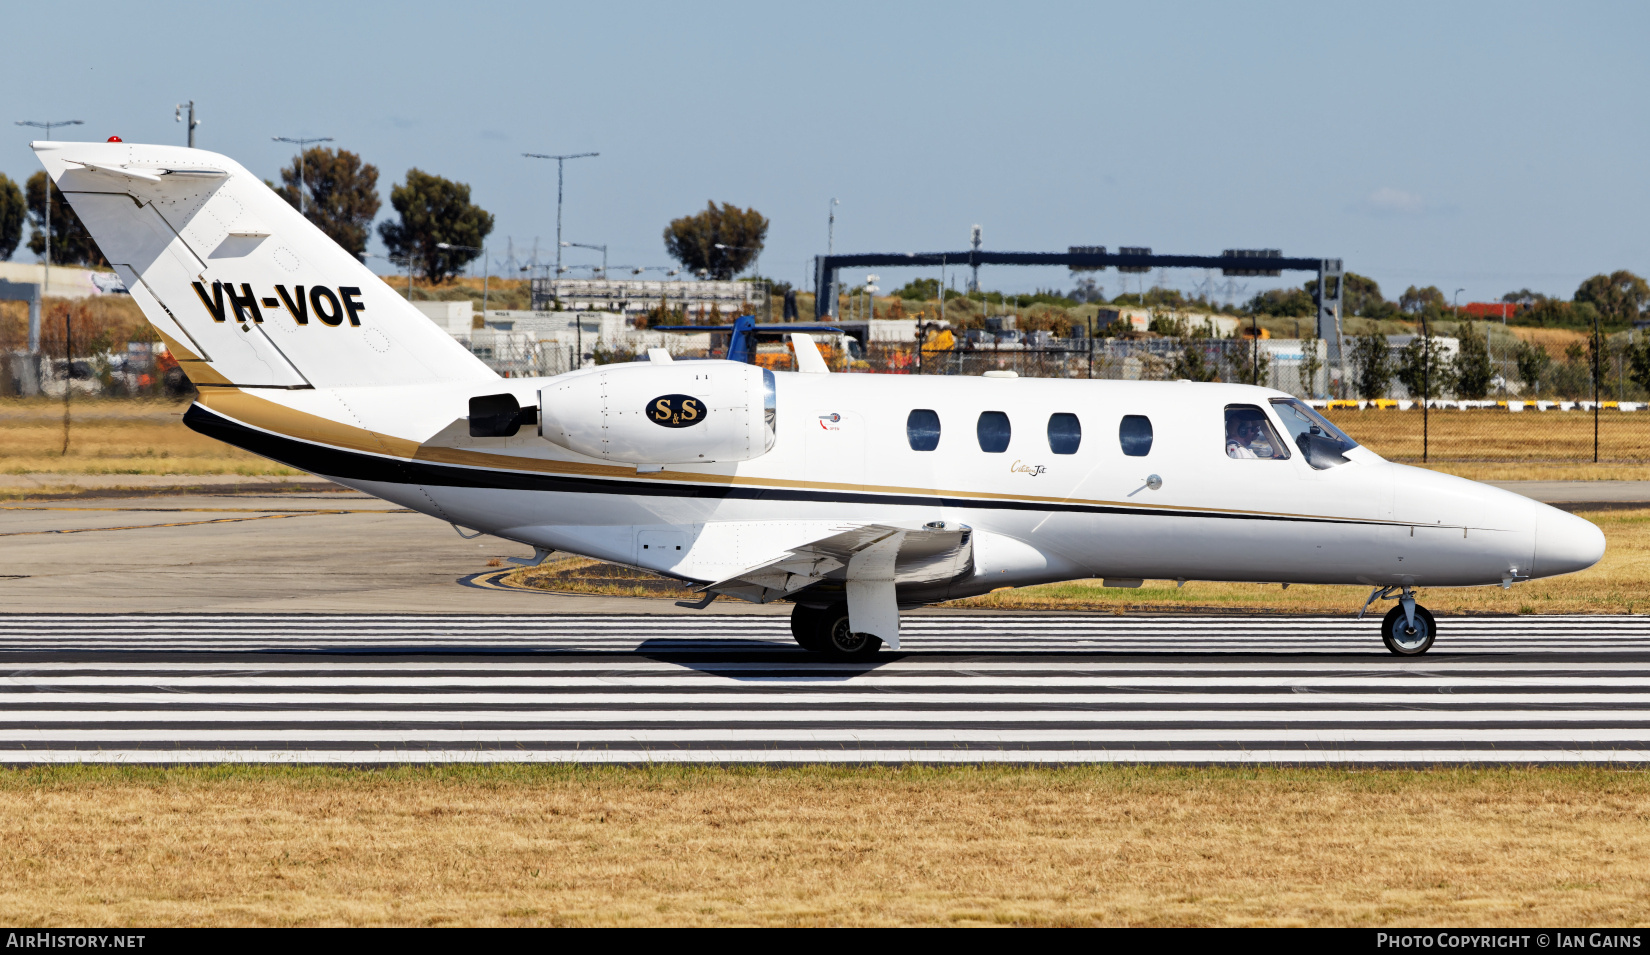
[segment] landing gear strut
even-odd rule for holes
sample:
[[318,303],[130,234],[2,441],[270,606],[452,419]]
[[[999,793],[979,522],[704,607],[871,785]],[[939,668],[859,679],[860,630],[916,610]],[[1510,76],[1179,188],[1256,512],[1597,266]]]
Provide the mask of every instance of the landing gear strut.
[[865,659],[874,656],[882,645],[882,640],[874,635],[854,632],[850,629],[848,607],[843,601],[822,609],[810,608],[800,604],[794,605],[791,617],[792,635],[804,649],[846,659]]
[[1390,652],[1397,655],[1412,656],[1426,653],[1435,642],[1437,627],[1434,617],[1428,610],[1416,603],[1413,586],[1388,586],[1374,589],[1366,603],[1364,610],[1377,599],[1387,598],[1396,590],[1401,590],[1399,605],[1392,608],[1384,617],[1381,629],[1383,642]]

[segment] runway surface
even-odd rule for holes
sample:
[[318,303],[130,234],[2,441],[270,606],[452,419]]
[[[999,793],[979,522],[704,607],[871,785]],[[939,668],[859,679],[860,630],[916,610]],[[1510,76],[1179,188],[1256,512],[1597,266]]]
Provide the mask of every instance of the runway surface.
[[1443,618],[1434,652],[1416,660],[1392,657],[1380,646],[1377,618],[913,615],[905,618],[904,650],[866,663],[828,662],[794,647],[785,618],[741,616],[173,615],[14,615],[0,621],[0,762],[342,762],[359,764],[445,761],[964,762],[1407,763],[1650,762],[1650,616]]

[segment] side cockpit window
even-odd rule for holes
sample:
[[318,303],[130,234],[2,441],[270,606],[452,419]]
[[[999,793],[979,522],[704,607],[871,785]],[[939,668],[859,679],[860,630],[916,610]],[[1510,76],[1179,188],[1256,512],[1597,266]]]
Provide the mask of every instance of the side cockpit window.
[[939,443],[941,432],[941,426],[938,414],[931,409],[915,409],[908,414],[907,431],[909,445],[913,451],[934,451]]
[[1359,445],[1304,402],[1293,398],[1277,398],[1270,401],[1290,438],[1310,465],[1316,469],[1328,469],[1348,462],[1345,452]]
[[1259,406],[1234,404],[1225,407],[1225,453],[1229,458],[1279,460],[1291,457],[1288,448],[1280,439],[1265,413]]
[[1150,419],[1143,415],[1125,415],[1121,420],[1119,431],[1119,439],[1122,451],[1127,456],[1143,457],[1149,455],[1153,442],[1153,429]]

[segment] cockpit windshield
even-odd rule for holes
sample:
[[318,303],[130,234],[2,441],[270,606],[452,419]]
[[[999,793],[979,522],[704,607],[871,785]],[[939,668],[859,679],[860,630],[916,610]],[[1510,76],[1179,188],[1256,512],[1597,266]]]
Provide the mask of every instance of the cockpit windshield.
[[1304,402],[1293,398],[1276,398],[1271,401],[1285,429],[1308,463],[1316,469],[1328,469],[1347,462],[1345,451],[1357,447],[1357,443]]

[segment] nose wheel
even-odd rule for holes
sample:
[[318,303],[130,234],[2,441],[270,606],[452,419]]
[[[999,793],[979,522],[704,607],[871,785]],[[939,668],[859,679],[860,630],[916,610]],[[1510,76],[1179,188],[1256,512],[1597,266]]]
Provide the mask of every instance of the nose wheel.
[[1433,646],[1437,631],[1436,620],[1427,609],[1416,603],[1413,586],[1390,585],[1374,588],[1359,615],[1360,619],[1375,600],[1387,598],[1400,589],[1399,605],[1391,609],[1384,617],[1381,630],[1383,642],[1390,652],[1397,655],[1412,656],[1425,653]]
[[1401,606],[1392,607],[1383,620],[1381,629],[1383,642],[1390,652],[1397,655],[1410,656],[1423,654],[1431,648],[1436,638],[1436,625],[1433,615],[1425,608],[1418,605],[1413,605],[1413,622],[1406,616],[1405,607]]

